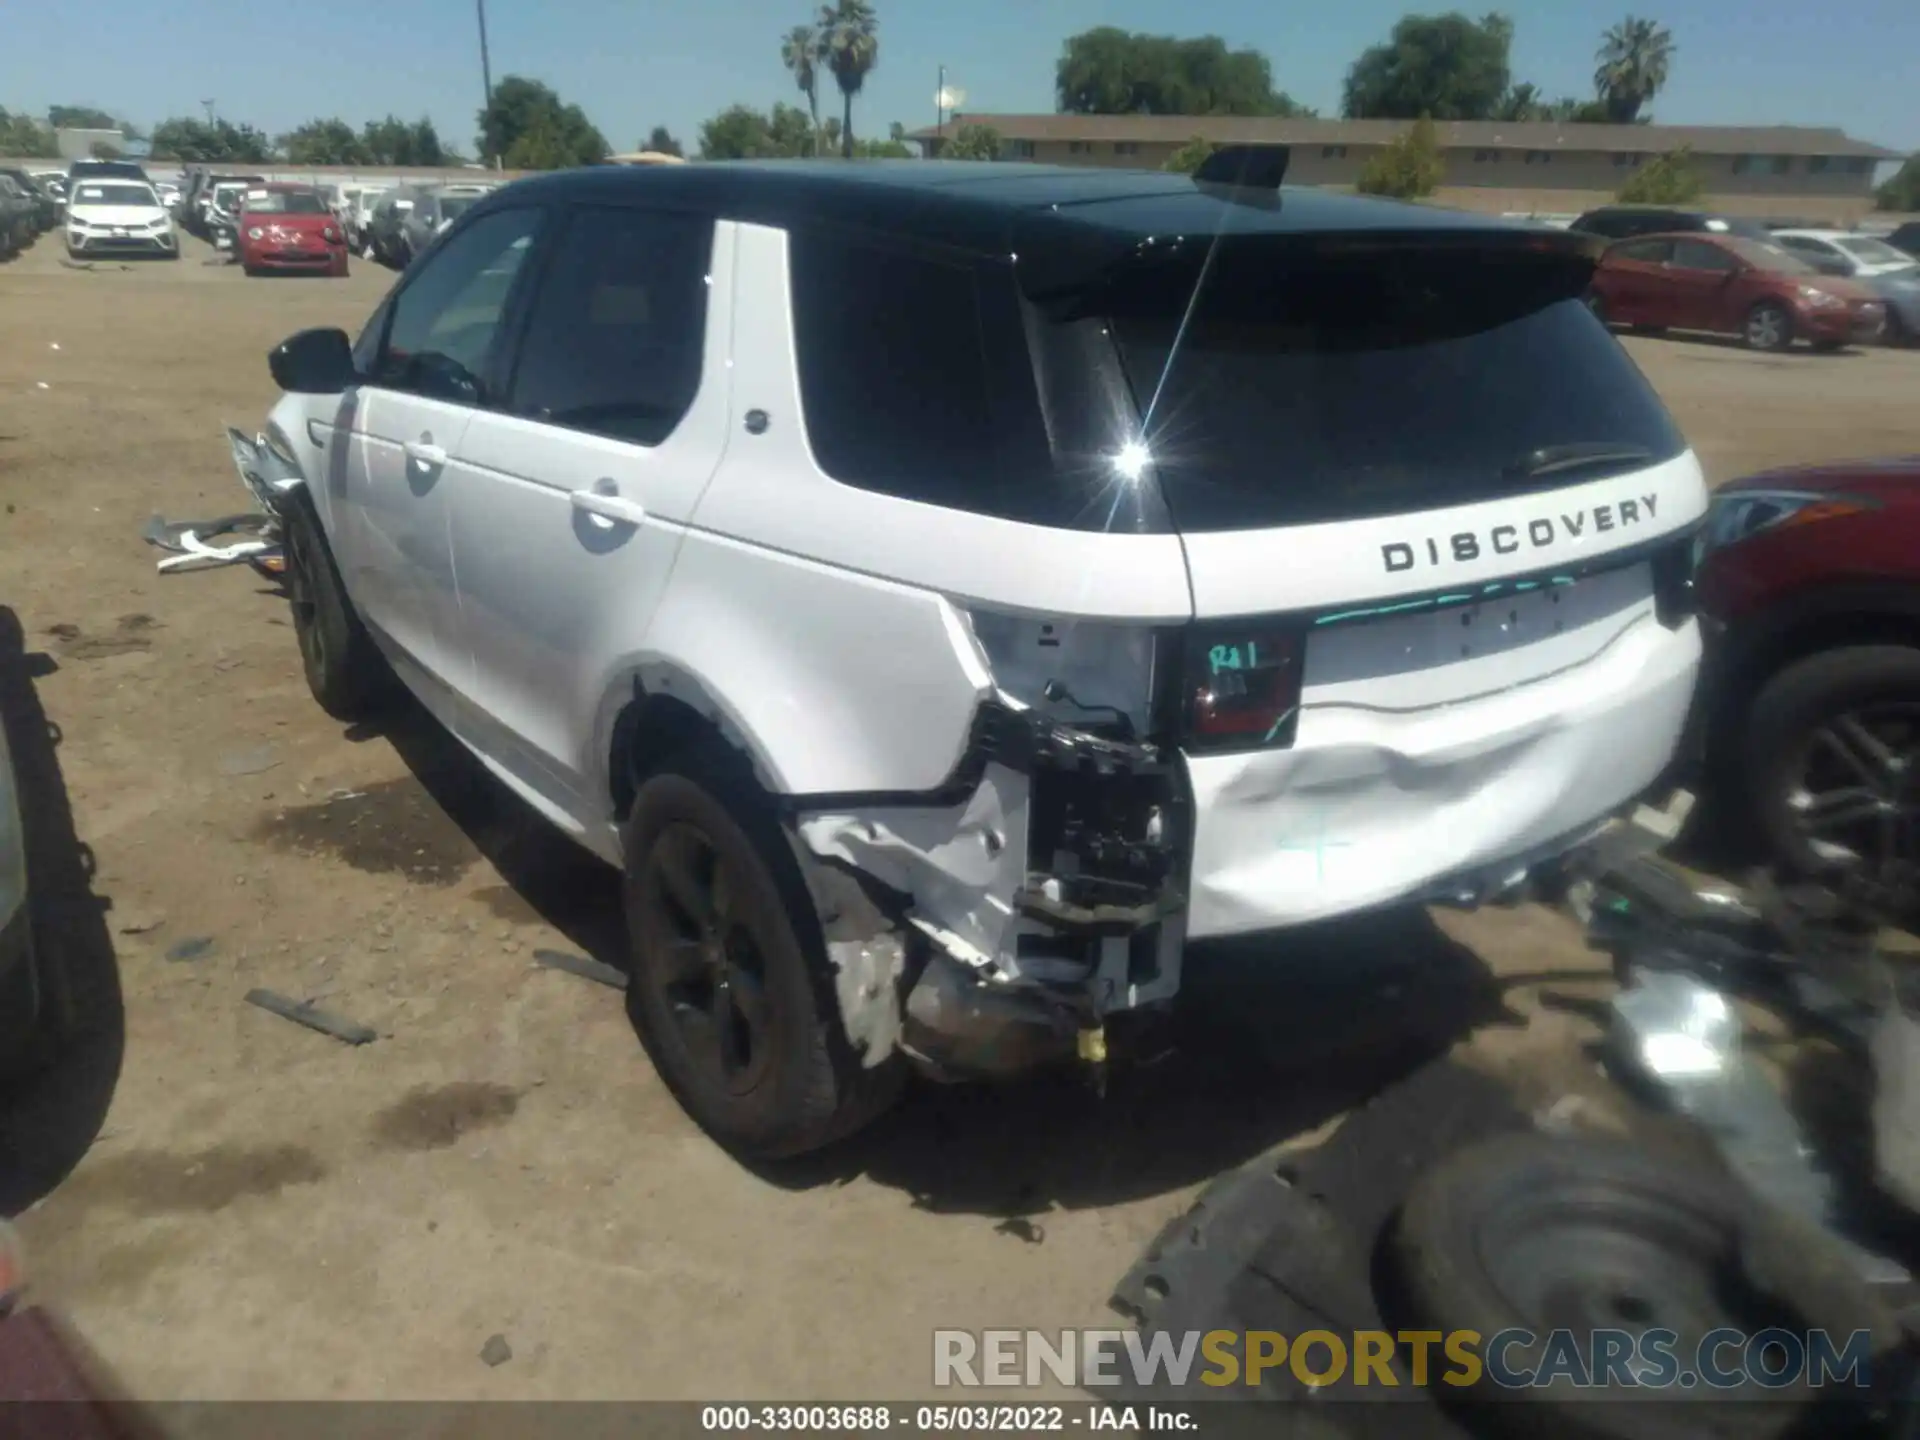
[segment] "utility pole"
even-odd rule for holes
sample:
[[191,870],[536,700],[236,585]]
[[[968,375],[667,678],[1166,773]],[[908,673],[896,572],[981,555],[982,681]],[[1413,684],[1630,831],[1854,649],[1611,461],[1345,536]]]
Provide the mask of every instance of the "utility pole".
[[[492,98],[489,54],[484,0],[476,0],[483,82],[484,103],[486,111],[490,111]],[[482,156],[483,162],[491,162],[497,167],[500,157]]]

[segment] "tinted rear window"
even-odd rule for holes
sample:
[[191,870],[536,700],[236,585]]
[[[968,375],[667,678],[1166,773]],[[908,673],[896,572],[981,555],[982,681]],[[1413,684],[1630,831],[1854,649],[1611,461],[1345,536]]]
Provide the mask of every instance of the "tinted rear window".
[[[1112,416],[1127,400],[1103,404],[1097,391],[1100,366],[1114,370],[1111,346],[1088,345],[1083,326],[1059,326],[1048,343],[1031,347],[1017,290],[1006,266],[836,229],[801,227],[789,239],[793,313],[807,438],[820,469],[844,484],[905,499],[1054,528],[1135,532],[1165,526],[1149,497],[1117,490],[1103,446],[1112,436]],[[1099,437],[1088,438],[1089,417],[1097,417]]]
[[[1165,285],[1116,302],[1112,328],[1137,405],[1146,419],[1143,433],[1175,525],[1190,532],[1318,523],[1419,511],[1563,486],[1640,468],[1682,453],[1685,443],[1640,371],[1577,295],[1586,268],[1561,258],[1446,256],[1427,251],[1288,263],[1284,258],[1243,256],[1210,272],[1175,347],[1191,286]],[[1644,451],[1645,459],[1527,475],[1525,457],[1566,445]]]

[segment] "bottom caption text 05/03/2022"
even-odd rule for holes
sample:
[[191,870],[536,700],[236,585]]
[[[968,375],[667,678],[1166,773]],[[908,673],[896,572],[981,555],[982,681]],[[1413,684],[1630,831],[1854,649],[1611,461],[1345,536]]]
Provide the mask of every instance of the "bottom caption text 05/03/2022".
[[1096,1404],[951,1404],[876,1403],[805,1405],[703,1405],[699,1418],[701,1430],[722,1434],[808,1435],[915,1434],[947,1436],[1097,1432],[1128,1434],[1194,1432],[1200,1428],[1193,1410],[1177,1406]]

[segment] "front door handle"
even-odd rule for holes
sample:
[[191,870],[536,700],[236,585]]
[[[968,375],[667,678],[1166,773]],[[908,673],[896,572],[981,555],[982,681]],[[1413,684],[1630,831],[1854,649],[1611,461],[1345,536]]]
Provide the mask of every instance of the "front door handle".
[[432,442],[430,436],[424,436],[418,441],[411,441],[403,443],[403,451],[409,460],[424,467],[441,467],[447,463],[448,455],[444,448]]
[[590,489],[575,490],[570,493],[570,503],[574,509],[606,521],[638,526],[647,520],[647,511],[639,503],[621,496],[612,482],[603,480]]

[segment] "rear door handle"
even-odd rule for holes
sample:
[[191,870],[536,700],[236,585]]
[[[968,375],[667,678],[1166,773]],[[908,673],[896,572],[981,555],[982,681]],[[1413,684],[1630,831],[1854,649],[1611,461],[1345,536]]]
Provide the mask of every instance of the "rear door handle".
[[571,491],[570,500],[573,509],[605,520],[630,525],[639,525],[646,521],[647,513],[644,507],[635,501],[620,496],[611,481],[600,481],[594,488]]
[[444,448],[424,437],[421,441],[411,441],[403,443],[403,451],[409,460],[424,467],[439,467],[447,464],[448,456]]

